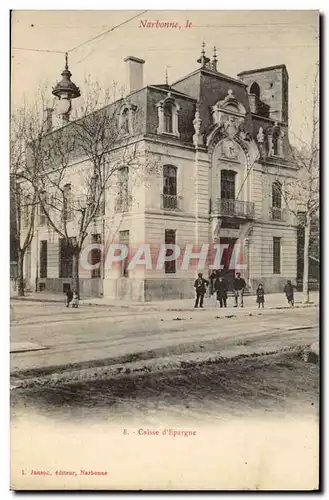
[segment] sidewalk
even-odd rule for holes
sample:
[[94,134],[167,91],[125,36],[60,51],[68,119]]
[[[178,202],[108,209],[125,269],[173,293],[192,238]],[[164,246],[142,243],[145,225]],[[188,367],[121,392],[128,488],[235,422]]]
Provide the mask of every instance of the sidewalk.
[[[194,299],[184,299],[144,302],[138,302],[106,298],[88,298],[80,300],[80,306],[97,306],[111,308],[126,308],[139,309],[143,311],[178,311],[191,310],[193,307]],[[24,297],[20,297],[12,296],[10,300],[31,302],[54,303],[65,303],[66,297],[62,294],[52,294],[45,292],[29,293]],[[267,294],[265,298],[265,309],[273,309],[289,307],[285,295],[282,293]],[[303,304],[303,296],[302,292],[295,292],[295,307],[309,307],[319,304],[319,292],[310,292],[310,304]],[[256,296],[245,296],[244,301],[245,308],[256,307]],[[215,309],[215,299],[206,297],[204,303],[205,308]],[[234,302],[234,297],[228,296],[228,306],[231,308]]]

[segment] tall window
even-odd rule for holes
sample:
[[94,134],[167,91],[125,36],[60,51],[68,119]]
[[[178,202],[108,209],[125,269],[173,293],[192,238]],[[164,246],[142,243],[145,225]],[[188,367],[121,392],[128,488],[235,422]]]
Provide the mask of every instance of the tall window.
[[118,195],[116,207],[117,211],[128,211],[129,207],[129,167],[121,167],[118,172]]
[[103,194],[101,197],[100,194],[100,179],[98,175],[96,175],[91,178],[90,183],[90,208],[91,214],[96,207],[95,216],[102,214],[104,211]]
[[[91,265],[100,264],[101,264],[101,259],[102,253],[100,249],[94,248],[93,248],[90,253],[90,260]],[[96,268],[91,270],[91,278],[100,278],[101,276],[101,265],[100,265]],[[101,242],[101,234],[97,233],[92,235],[92,243],[96,244],[100,244]]]
[[282,205],[282,185],[279,181],[275,181],[272,185],[272,207],[276,208],[281,209]]
[[282,210],[282,185],[279,181],[275,181],[272,185],[272,200],[271,215],[271,219],[274,220],[282,220],[283,215]]
[[167,102],[164,106],[164,131],[168,133],[172,133],[173,131],[173,117],[172,104],[168,103]]
[[27,195],[23,198],[22,215],[22,226],[26,228],[28,227],[29,223],[31,208],[32,201],[31,203],[31,197],[28,195]]
[[[72,245],[68,243],[66,239],[62,238],[59,241],[60,258],[60,262],[59,277],[62,278],[72,278],[73,268],[73,252]],[[71,238],[71,243],[73,243],[73,238]]]
[[[176,230],[169,229],[165,229],[165,245],[167,245],[172,244],[172,245],[176,244]],[[176,262],[177,261],[174,260],[170,261],[165,261],[165,273],[176,273]],[[166,252],[166,256],[170,257],[173,253],[173,250],[167,248]]]
[[255,82],[251,85],[250,90],[250,94],[252,94],[256,95],[256,97],[260,98],[260,88],[257,82]]
[[121,127],[124,133],[129,133],[129,109],[127,108],[125,108],[122,113],[121,116]]
[[235,184],[236,172],[227,170],[222,170],[221,173],[221,198],[223,199],[227,199],[234,200],[235,198]]
[[177,208],[177,168],[171,165],[163,166],[163,208],[165,209],[172,210]]
[[280,134],[281,134],[280,129],[277,125],[273,128],[272,137],[272,149],[273,155],[280,155],[280,139],[281,141]]
[[[128,254],[129,252],[129,230],[124,230],[119,232],[119,244],[124,245],[128,248]],[[129,276],[128,267],[128,256],[123,260],[122,259],[121,264],[120,273],[121,277],[127,277]]]
[[273,274],[280,274],[281,272],[281,238],[279,237],[273,237]]
[[41,241],[40,242],[40,278],[47,278],[47,240],[43,240]]
[[66,221],[70,220],[72,215],[72,201],[71,184],[66,184],[63,189],[63,220]]
[[48,197],[46,191],[44,191],[40,193],[40,196],[41,200],[39,204],[39,224],[41,225],[45,225],[46,223],[46,215],[44,209],[44,204],[48,203],[47,202]]

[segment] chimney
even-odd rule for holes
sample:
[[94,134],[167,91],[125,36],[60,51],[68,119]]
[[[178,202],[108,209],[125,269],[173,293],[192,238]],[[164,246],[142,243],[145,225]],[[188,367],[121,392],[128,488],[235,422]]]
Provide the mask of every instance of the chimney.
[[53,111],[55,111],[51,108],[46,108],[44,111],[43,119],[44,121],[45,132],[48,133],[52,131],[53,127]]
[[144,60],[131,56],[129,56],[124,59],[126,65],[127,83],[127,93],[129,94],[142,88],[143,88],[143,65],[145,62]]

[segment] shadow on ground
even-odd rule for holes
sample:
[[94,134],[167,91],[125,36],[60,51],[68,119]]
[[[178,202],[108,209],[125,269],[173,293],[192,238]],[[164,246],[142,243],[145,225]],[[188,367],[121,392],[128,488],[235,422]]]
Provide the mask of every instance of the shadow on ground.
[[124,375],[118,379],[105,380],[71,384],[62,384],[52,387],[38,387],[13,390],[11,396],[12,418],[26,412],[33,412],[61,420],[77,421],[92,420],[141,419],[149,424],[166,418],[177,417],[194,421],[222,418],[268,412],[272,414],[281,414],[318,415],[319,365],[305,362],[297,352],[271,354],[232,360],[190,364],[174,371],[160,372],[132,376]]

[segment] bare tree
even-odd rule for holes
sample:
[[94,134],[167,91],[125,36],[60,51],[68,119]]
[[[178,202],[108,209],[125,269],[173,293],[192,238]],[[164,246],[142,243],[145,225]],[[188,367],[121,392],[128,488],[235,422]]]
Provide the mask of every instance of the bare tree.
[[296,177],[290,181],[283,187],[282,192],[284,198],[288,209],[296,218],[304,231],[303,280],[303,288],[304,302],[309,302],[309,266],[310,252],[312,240],[311,235],[312,224],[314,224],[314,220],[318,220],[319,210],[320,154],[319,147],[319,95],[318,82],[319,72],[317,67],[312,94],[312,108],[310,138],[308,142],[296,137],[297,147],[290,147],[291,159],[298,169]]
[[46,131],[47,121],[42,111],[45,107],[44,92],[41,88],[35,103],[30,106],[25,102],[18,108],[13,110],[11,117],[10,142],[10,187],[11,219],[12,241],[16,247],[15,251],[18,261],[17,277],[18,281],[18,296],[24,296],[24,275],[23,271],[24,259],[27,250],[31,243],[33,237],[38,201],[37,185],[36,181],[43,161],[43,138]]
[[80,291],[79,274],[79,258],[84,244],[95,222],[105,218],[105,206],[110,205],[111,209],[119,213],[124,213],[129,210],[132,202],[131,190],[132,185],[146,177],[156,163],[149,161],[139,142],[135,140],[139,132],[139,125],[141,118],[141,110],[126,100],[113,98],[114,89],[104,92],[99,85],[89,83],[85,98],[77,111],[78,119],[48,134],[44,140],[45,156],[41,174],[37,182],[37,190],[41,209],[46,217],[50,228],[58,234],[65,246],[65,250],[72,259],[72,278],[74,290]]

